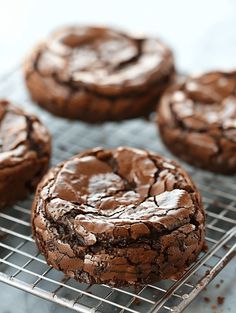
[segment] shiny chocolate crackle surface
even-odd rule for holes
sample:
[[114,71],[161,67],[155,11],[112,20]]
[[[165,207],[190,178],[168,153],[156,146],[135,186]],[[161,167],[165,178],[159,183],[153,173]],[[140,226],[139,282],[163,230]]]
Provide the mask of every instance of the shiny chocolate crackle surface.
[[148,114],[154,107],[162,92],[174,76],[174,63],[172,53],[167,46],[158,39],[154,38],[137,37],[111,29],[99,27],[83,27],[75,26],[65,28],[53,33],[50,37],[38,45],[25,61],[25,72],[26,84],[33,99],[43,107],[55,114],[65,117],[84,120],[90,122],[100,122],[108,120],[120,120]]
[[182,83],[174,86],[167,90],[162,99],[158,112],[158,122],[161,135],[164,142],[171,151],[179,157],[191,164],[198,166],[211,171],[226,174],[232,174],[236,173],[236,71],[231,72],[211,72],[201,76],[189,77]]
[[46,170],[48,166],[51,150],[50,136],[47,130],[35,116],[28,114],[5,100],[0,100],[0,207],[3,207],[25,198],[29,192],[32,192]]
[[204,244],[204,228],[205,216],[200,196],[198,191],[185,171],[174,162],[163,158],[152,152],[126,147],[121,147],[114,149],[108,149],[96,148],[77,155],[52,169],[46,174],[38,187],[32,210],[32,221],[33,233],[37,244],[49,264],[81,282],[92,283],[104,283],[117,286],[122,286],[131,284],[138,285],[178,276],[196,259]]

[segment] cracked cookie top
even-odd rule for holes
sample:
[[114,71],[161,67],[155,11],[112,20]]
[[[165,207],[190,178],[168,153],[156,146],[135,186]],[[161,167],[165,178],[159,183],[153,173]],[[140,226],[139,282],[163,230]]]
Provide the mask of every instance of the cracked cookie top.
[[219,152],[221,143],[216,138],[223,139],[224,138],[236,144],[236,72],[230,72],[226,73],[220,72],[212,72],[200,76],[187,78],[183,84],[171,88],[169,92],[167,91],[163,99],[162,114],[168,122],[168,127],[177,127],[183,129],[184,131],[192,133],[193,139],[197,139],[196,133],[201,133],[201,136],[204,135],[205,144],[208,144],[207,149],[210,149],[212,154]]
[[173,57],[172,53],[160,40],[153,38],[137,37],[111,29],[100,27],[83,27],[75,26],[61,29],[55,32],[37,47],[35,51],[33,70],[37,70],[43,77],[52,77],[58,82],[62,84],[67,84],[72,88],[86,88],[100,94],[111,95],[117,95],[131,92],[132,90],[141,91],[143,87],[150,83],[158,81],[165,73],[169,73],[173,68]]
[[109,244],[120,242],[124,239],[131,241],[146,237],[151,238],[161,233],[174,230],[185,224],[191,223],[193,228],[203,222],[203,214],[200,196],[191,180],[185,171],[174,162],[148,151],[125,147],[107,150],[96,148],[77,155],[53,169],[46,175],[38,188],[35,204],[35,210],[33,223],[36,228],[44,229],[50,226],[55,227],[57,234],[63,238],[71,238],[74,231],[81,245],[91,246],[99,242],[103,244],[103,238],[109,238]]
[[47,130],[35,116],[26,113],[5,100],[0,100],[0,169],[8,167],[12,167],[20,164],[25,161],[27,162],[31,159],[39,158],[50,154],[50,136]]

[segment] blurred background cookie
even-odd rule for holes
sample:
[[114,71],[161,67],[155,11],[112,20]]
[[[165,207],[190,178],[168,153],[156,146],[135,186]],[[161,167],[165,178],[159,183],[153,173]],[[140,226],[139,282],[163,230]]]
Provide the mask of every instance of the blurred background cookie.
[[117,121],[146,115],[151,112],[163,91],[170,83],[175,73],[173,55],[170,49],[158,39],[152,38],[139,37],[107,28],[97,27],[83,27],[75,26],[61,29],[55,32],[45,40],[36,46],[32,53],[26,59],[24,68],[26,84],[33,100],[53,114],[72,119],[79,119],[89,122],[100,122],[112,120]]
[[0,207],[2,207],[13,203],[26,197],[28,193],[32,192],[46,170],[48,166],[51,148],[50,145],[50,136],[47,130],[35,116],[28,114],[5,100],[0,100],[0,135],[1,139],[0,146]]
[[187,162],[196,166],[215,172],[226,174],[234,174],[236,171],[236,71],[230,72],[211,72],[198,76],[188,77],[185,81],[170,88],[164,95],[159,106],[157,115],[159,128],[162,139],[168,148],[176,155]]

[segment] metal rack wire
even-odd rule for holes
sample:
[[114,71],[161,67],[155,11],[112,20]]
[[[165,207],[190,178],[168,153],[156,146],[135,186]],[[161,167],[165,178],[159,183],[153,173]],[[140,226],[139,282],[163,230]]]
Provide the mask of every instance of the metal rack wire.
[[[207,234],[206,241],[209,248],[207,252],[202,252],[199,258],[178,281],[162,281],[153,285],[148,285],[137,288],[114,288],[104,285],[93,285],[81,284],[65,277],[59,272],[49,267],[38,251],[31,236],[30,217],[30,210],[32,197],[9,208],[0,211],[0,281],[82,313],[95,312],[125,312],[138,313],[143,312],[147,313],[162,312],[181,312],[196,296],[227,264],[236,255],[236,188],[235,177],[225,177],[208,173],[184,165],[187,169],[201,190],[207,213]],[[119,123],[108,123],[101,125],[93,126],[77,121],[69,121],[54,117],[32,104],[26,93],[20,71],[17,69],[0,81],[0,87],[1,97],[6,96],[28,110],[37,114],[49,128],[53,137],[53,152],[52,165],[56,164],[81,150],[94,146],[111,147],[121,145],[128,145],[153,150],[167,156],[171,156],[158,139],[154,123],[142,120],[136,120]]]

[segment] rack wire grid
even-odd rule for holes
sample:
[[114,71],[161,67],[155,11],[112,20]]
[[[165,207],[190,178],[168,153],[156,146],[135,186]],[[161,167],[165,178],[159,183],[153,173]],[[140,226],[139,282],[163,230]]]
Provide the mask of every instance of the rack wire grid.
[[[47,265],[44,259],[37,249],[31,234],[30,211],[33,195],[24,201],[0,211],[0,281],[61,305],[81,313],[96,312],[129,312],[133,313],[176,312],[181,312],[220,271],[232,260],[236,253],[236,185],[235,177],[226,177],[209,173],[183,164],[199,187],[201,191],[207,214],[206,234],[207,252],[202,252],[197,260],[179,280],[167,280],[137,288],[112,288],[106,285],[90,285],[79,283],[71,279],[64,277],[62,273]],[[53,138],[53,147],[52,166],[84,149],[96,146],[112,147],[122,145],[132,146],[149,149],[173,158],[164,147],[158,137],[155,122],[139,119],[117,123],[107,123],[100,125],[91,125],[78,121],[70,121],[52,116],[32,103],[26,91],[20,68],[18,68],[0,79],[0,96],[9,98],[29,111],[37,114],[50,130]]]

